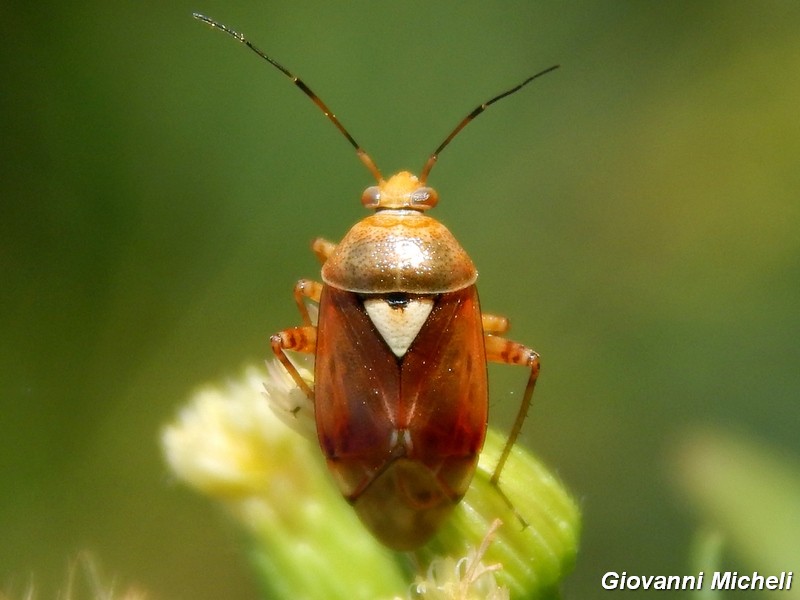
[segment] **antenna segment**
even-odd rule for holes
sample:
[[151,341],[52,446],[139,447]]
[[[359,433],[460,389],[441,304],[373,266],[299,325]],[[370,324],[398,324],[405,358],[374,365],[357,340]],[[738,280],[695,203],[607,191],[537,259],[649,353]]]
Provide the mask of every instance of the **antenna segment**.
[[[371,158],[361,147],[322,100],[299,78],[271,57],[254,45],[242,34],[204,15],[197,13],[193,13],[193,17],[209,25],[226,33],[245,45],[256,54],[277,69],[287,77],[307,96],[320,108],[325,115],[337,128],[354,148],[359,158],[379,184],[384,181],[382,174]],[[426,162],[419,177],[420,183],[424,185],[430,172],[437,161],[439,155],[443,150],[464,127],[494,103],[518,91],[535,79],[556,69],[560,66],[554,65],[529,77],[514,87],[496,96],[473,109],[455,128],[430,156]]]
[[559,65],[554,65],[529,77],[521,83],[478,106],[465,117],[430,156],[424,166],[419,178],[421,183],[425,183],[430,172],[437,160],[440,153],[465,126],[484,111],[491,105],[500,100],[518,91],[532,81],[537,78],[559,68]]
[[340,122],[336,116],[318,96],[304,82],[275,60],[253,44],[242,34],[204,15],[197,13],[193,13],[193,17],[207,24],[228,34],[245,45],[260,57],[268,62],[286,76],[306,95],[315,103],[344,136],[354,148],[359,158],[379,183],[383,181],[382,175],[372,160]]

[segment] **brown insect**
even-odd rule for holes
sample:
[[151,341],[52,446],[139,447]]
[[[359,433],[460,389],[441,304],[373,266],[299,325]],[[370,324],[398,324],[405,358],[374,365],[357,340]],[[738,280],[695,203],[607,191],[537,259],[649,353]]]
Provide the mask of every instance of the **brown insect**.
[[[476,286],[477,270],[465,250],[443,225],[424,213],[437,204],[439,194],[425,183],[438,155],[468,123],[490,106],[558,66],[549,67],[475,108],[464,118],[428,159],[418,177],[404,170],[386,180],[370,158],[317,95],[306,84],[235,31],[201,14],[194,17],[231,35],[283,73],[318,106],[355,149],[359,157],[378,183],[362,192],[362,205],[376,212],[354,225],[338,245],[319,238],[311,246],[322,264],[321,283],[304,279],[295,284],[294,297],[304,325],[283,330],[271,337],[272,350],[300,388],[314,403],[318,441],[338,486],[369,530],[386,546],[403,551],[421,546],[433,535],[469,487],[485,437],[488,411],[487,361],[524,366],[530,372],[518,413],[491,480],[496,485],[527,414],[539,372],[539,355],[529,347],[502,337],[510,325],[505,317],[481,313]],[[303,379],[286,354],[287,350],[316,355],[313,390]],[[319,319],[315,326],[305,302],[319,303]]]

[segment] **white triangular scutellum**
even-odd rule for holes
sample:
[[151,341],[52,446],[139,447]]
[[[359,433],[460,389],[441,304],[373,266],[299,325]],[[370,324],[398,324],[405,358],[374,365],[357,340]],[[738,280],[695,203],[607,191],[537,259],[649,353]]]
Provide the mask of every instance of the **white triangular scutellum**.
[[404,356],[408,349],[427,320],[433,307],[433,300],[429,298],[422,298],[412,299],[400,306],[393,305],[381,298],[374,298],[364,300],[365,310],[378,331],[394,354],[399,357]]

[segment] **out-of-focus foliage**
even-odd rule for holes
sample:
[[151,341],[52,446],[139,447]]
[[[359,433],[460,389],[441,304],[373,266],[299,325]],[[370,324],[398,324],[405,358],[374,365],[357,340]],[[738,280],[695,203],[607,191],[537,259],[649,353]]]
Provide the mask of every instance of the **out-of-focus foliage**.
[[[800,524],[797,518],[800,501],[800,467],[797,456],[786,456],[784,452],[738,435],[726,434],[711,430],[700,430],[692,433],[676,448],[675,475],[680,488],[715,534],[708,534],[724,556],[725,550],[739,558],[748,569],[771,574],[793,569],[793,557],[800,556]],[[797,598],[800,593],[795,587],[786,597]],[[723,564],[715,567],[722,571]]]

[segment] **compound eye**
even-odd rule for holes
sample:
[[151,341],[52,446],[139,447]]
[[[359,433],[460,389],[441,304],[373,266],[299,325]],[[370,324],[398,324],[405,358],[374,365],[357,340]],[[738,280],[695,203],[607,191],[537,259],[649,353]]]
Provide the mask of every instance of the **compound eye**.
[[380,205],[381,193],[379,186],[371,186],[366,188],[362,195],[361,200],[363,206],[367,208],[376,208]]
[[428,187],[420,187],[411,194],[411,208],[415,208],[424,210],[435,206],[438,202],[438,194],[435,189]]

